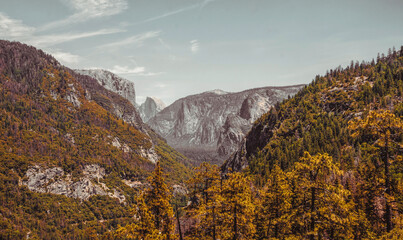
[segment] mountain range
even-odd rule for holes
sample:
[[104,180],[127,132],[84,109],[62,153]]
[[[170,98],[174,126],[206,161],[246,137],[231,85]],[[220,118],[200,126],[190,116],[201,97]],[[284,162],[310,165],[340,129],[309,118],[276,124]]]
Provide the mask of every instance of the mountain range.
[[176,101],[159,112],[147,122],[149,126],[166,139],[169,144],[197,162],[206,161],[220,163],[235,151],[245,135],[249,130],[255,120],[277,103],[297,93],[305,85],[296,85],[294,86],[257,88],[234,93],[230,93],[220,90],[215,90],[185,97]]
[[182,98],[167,107],[160,99],[153,97],[147,97],[145,102],[138,106],[136,102],[134,83],[105,70],[97,69],[89,70],[75,70],[75,72],[93,77],[101,85],[107,89],[129,100],[137,109],[142,121],[148,125],[167,140],[169,145],[174,147],[191,159],[193,159],[193,165],[203,161],[221,163],[237,150],[239,145],[252,126],[253,122],[277,103],[297,93],[304,85],[277,87],[267,87],[247,90],[235,93],[226,92],[218,89]]
[[[217,234],[223,238],[266,239],[272,237],[303,239],[400,239],[402,235],[403,189],[403,51],[390,50],[388,54],[368,62],[352,63],[345,68],[338,67],[315,79],[308,85],[257,88],[235,93],[215,90],[185,97],[166,107],[158,99],[149,98],[140,106],[136,105],[134,83],[103,70],[73,70],[61,65],[56,59],[40,50],[21,43],[0,40],[0,234],[0,239],[112,239],[118,236],[125,239],[138,233],[158,236],[160,228],[153,232],[153,224],[161,219],[158,209],[167,210],[164,219],[173,220],[172,202],[176,205],[177,233],[181,236],[181,224],[185,238],[206,239]],[[193,170],[189,169],[205,160],[214,163],[224,162],[220,168],[204,163]],[[163,234],[174,236],[173,222]]]

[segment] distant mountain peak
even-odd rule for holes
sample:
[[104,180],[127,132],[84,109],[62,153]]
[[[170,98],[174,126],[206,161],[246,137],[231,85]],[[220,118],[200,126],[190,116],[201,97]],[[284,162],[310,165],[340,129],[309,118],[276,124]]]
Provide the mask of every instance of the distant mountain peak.
[[139,109],[140,115],[143,121],[146,122],[150,119],[154,117],[155,115],[166,107],[165,103],[161,100],[155,97],[147,97],[145,102],[144,103],[140,105]]
[[[162,110],[166,107],[166,104],[160,99],[156,97],[150,96],[152,97],[146,97],[154,101],[156,104],[160,112]],[[147,102],[147,99],[146,100]]]

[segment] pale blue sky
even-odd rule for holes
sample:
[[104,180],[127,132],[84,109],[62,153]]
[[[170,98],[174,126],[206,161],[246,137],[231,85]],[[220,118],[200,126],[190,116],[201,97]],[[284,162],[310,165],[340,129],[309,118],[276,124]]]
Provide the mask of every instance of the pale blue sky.
[[239,91],[250,88],[308,83],[318,74],[324,74],[327,69],[348,65],[351,60],[369,60],[392,47],[400,48],[403,43],[403,1],[397,0],[302,1],[242,0],[17,0],[0,0],[0,39],[20,41],[40,48],[53,55],[62,63],[71,68],[101,68],[110,70],[136,83],[137,103],[143,102],[146,96],[155,96],[169,104],[180,97],[214,89],[229,91]]

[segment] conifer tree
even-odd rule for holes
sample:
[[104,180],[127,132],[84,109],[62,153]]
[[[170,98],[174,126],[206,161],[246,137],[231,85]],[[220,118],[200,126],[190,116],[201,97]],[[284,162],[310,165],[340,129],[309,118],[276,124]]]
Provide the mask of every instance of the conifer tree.
[[145,201],[143,192],[141,193],[137,199],[137,204],[136,209],[134,212],[134,223],[127,225],[128,226],[118,228],[115,235],[115,239],[126,239],[147,240],[152,240],[163,239],[159,232],[155,227],[153,220],[153,218],[148,206]]
[[328,154],[320,154],[312,156],[306,151],[303,157],[295,164],[295,168],[292,173],[295,185],[294,190],[293,208],[291,216],[293,227],[295,232],[299,231],[302,236],[311,239],[320,239],[324,237],[331,239],[344,239],[353,237],[353,228],[356,223],[357,217],[353,209],[354,203],[348,200],[350,192],[343,187],[336,179],[343,173]]
[[392,217],[392,208],[391,204],[394,200],[391,186],[392,178],[390,170],[390,166],[393,161],[402,161],[401,148],[403,148],[402,140],[403,132],[403,121],[388,110],[379,110],[377,111],[370,111],[366,118],[362,119],[357,118],[349,122],[349,127],[352,131],[352,136],[356,138],[360,137],[362,140],[371,144],[378,150],[381,161],[383,165],[383,173],[384,187],[385,209],[384,218],[386,225],[386,229],[389,233],[393,228]]
[[220,239],[222,228],[220,222],[222,218],[220,207],[222,199],[220,195],[221,191],[221,181],[219,169],[216,165],[211,165],[207,163],[202,163],[200,166],[194,169],[195,174],[193,178],[189,180],[188,185],[192,190],[191,196],[193,201],[198,202],[193,214],[199,220],[192,235],[191,239]]
[[242,239],[252,239],[255,233],[255,225],[253,224],[253,220],[255,208],[252,197],[251,183],[248,177],[246,177],[241,173],[228,173],[228,179],[224,182],[222,192],[221,209],[223,216],[223,220],[222,225],[225,230],[222,233],[222,237],[219,239],[231,239],[235,240]]
[[152,174],[149,178],[149,182],[151,186],[145,193],[145,199],[148,206],[152,214],[155,227],[159,230],[161,235],[162,235],[162,239],[167,240],[174,239],[174,235],[173,212],[172,206],[170,204],[171,195],[169,190],[164,180],[162,169],[158,161],[154,170]]
[[258,211],[255,212],[259,219],[256,224],[259,228],[259,232],[257,232],[257,239],[279,238],[283,238],[291,232],[290,221],[291,197],[292,193],[286,175],[277,164],[270,174],[265,188],[262,195],[262,200],[258,207]]

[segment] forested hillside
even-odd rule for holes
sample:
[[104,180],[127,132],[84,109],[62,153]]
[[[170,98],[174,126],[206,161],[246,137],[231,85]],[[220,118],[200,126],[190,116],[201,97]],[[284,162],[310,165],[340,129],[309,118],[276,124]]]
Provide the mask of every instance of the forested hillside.
[[[312,83],[295,96],[278,104],[269,112],[256,121],[240,150],[220,168],[204,163],[194,170],[194,175],[188,182],[190,203],[177,212],[177,231],[179,239],[379,239],[403,239],[403,101],[403,49],[399,52],[390,49],[388,56],[381,56],[371,62],[353,63],[344,70],[340,67],[329,72],[324,76],[317,76]],[[145,233],[133,227],[121,227],[121,232],[125,237]],[[141,224],[141,219],[133,222]],[[143,236],[152,236],[150,232]]]
[[[403,232],[403,46],[399,52],[391,49],[386,56],[382,55],[369,62],[353,62],[346,68],[339,67],[315,79],[297,94],[278,104],[256,121],[237,152],[220,167],[204,163],[191,172],[186,168],[187,160],[170,147],[139,118],[139,114],[129,101],[99,85],[95,79],[75,73],[57,62],[54,58],[34,48],[15,42],[0,41],[0,239],[287,239],[402,239]],[[186,183],[187,189],[180,185]]]
[[[356,227],[351,225],[352,233],[348,238],[376,237],[398,226],[402,228],[403,198],[403,164],[402,160],[403,148],[403,48],[399,51],[390,49],[387,55],[378,55],[377,59],[369,62],[353,62],[344,69],[340,67],[329,71],[323,76],[317,76],[312,83],[295,96],[277,105],[256,121],[239,151],[223,165],[222,169],[226,172],[243,170],[254,179],[254,183],[260,187],[271,186],[273,182],[281,187],[280,180],[289,186],[289,195],[281,190],[290,202],[289,209],[283,212],[283,219],[291,217],[287,222],[296,221],[305,210],[305,219],[297,220],[305,229],[291,227],[289,233],[305,236],[312,234],[316,237],[335,238],[334,233],[320,228],[315,224],[326,224],[334,229],[345,221],[351,224],[355,221]],[[337,206],[338,210],[327,209],[330,203],[325,199],[318,199],[321,195],[326,198],[337,192],[346,196],[336,196],[349,204]],[[355,220],[342,219],[347,214],[355,214]],[[300,216],[294,211],[302,211]],[[349,232],[344,227],[341,232]],[[332,184],[325,187],[321,184]],[[310,222],[307,226],[305,221]],[[301,189],[305,191],[298,193]]]
[[189,169],[183,165],[187,160],[166,144],[164,140],[143,124],[134,106],[127,100],[116,94],[105,89],[93,78],[77,74],[60,64],[52,57],[32,47],[16,42],[0,41],[0,213],[0,239],[19,239],[27,237],[38,239],[90,239],[90,235],[101,235],[123,223],[127,222],[130,216],[130,207],[133,202],[136,191],[146,185],[146,180],[158,160],[169,175],[168,179],[170,183],[181,183],[189,176]]

